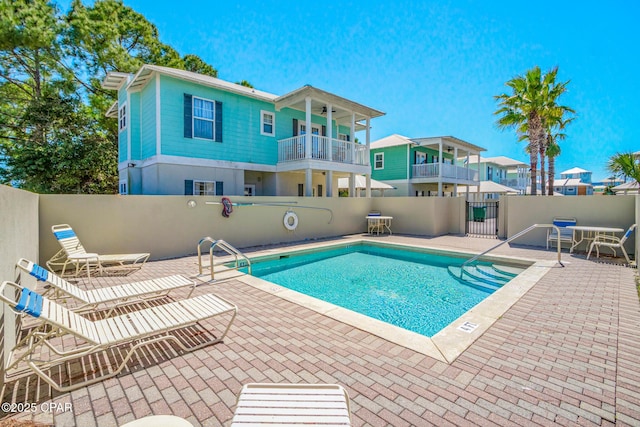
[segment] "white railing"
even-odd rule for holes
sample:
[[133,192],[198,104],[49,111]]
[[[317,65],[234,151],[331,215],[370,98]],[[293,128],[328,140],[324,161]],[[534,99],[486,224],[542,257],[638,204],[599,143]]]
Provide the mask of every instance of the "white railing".
[[476,181],[478,178],[478,174],[475,170],[449,164],[429,163],[425,164],[412,165],[412,178],[436,178],[440,176],[440,167],[442,170],[442,178],[450,178]]
[[343,163],[363,165],[369,164],[369,160],[367,155],[366,146],[352,142],[334,139],[325,136],[311,135],[310,140],[310,144],[306,144],[307,140],[305,134],[285,139],[278,141],[278,162],[287,162],[308,159],[322,160]]

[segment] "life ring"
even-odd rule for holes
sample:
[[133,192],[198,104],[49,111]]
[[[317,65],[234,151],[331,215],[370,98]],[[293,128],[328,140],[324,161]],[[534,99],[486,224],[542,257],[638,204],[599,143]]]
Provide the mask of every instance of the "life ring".
[[298,224],[298,217],[295,212],[291,211],[288,211],[284,216],[283,221],[285,228],[290,231],[294,231],[297,228]]

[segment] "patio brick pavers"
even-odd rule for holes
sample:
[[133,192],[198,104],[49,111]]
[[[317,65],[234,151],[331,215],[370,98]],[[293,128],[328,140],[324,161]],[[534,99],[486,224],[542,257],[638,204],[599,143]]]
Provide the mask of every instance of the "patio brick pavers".
[[[14,419],[33,419],[62,426],[120,425],[149,414],[171,414],[182,416],[197,426],[229,426],[241,386],[248,382],[336,382],[345,386],[351,398],[353,425],[361,426],[572,425],[640,425],[640,306],[634,280],[635,270],[564,254],[566,268],[554,268],[451,364],[446,364],[235,280],[199,286],[194,295],[213,291],[238,305],[240,311],[224,343],[176,356],[150,357],[115,378],[69,393],[50,393],[42,384],[40,392],[6,393],[4,398],[45,402],[72,403],[72,411],[14,415]],[[194,274],[197,269],[194,257],[151,262],[142,270],[128,277],[101,278],[93,283],[110,284],[175,273]],[[396,236],[387,240],[478,251],[492,246],[497,241],[447,236],[431,239]],[[495,253],[549,260],[555,259],[555,252],[523,247],[504,246]],[[24,387],[36,387],[33,381]]]

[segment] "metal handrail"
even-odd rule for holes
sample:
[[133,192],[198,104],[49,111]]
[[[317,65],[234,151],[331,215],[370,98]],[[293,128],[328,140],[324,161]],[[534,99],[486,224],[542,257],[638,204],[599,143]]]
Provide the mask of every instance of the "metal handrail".
[[520,237],[534,229],[539,228],[554,228],[557,233],[557,254],[558,262],[563,268],[564,266],[561,260],[561,252],[560,231],[559,227],[553,224],[533,224],[533,225],[512,236],[506,240],[475,256],[464,262],[461,267],[461,276],[465,266],[476,260],[495,249]]
[[213,251],[216,246],[228,253],[229,255],[233,255],[235,259],[235,264],[234,269],[238,270],[240,268],[245,267],[239,265],[239,258],[246,261],[248,268],[248,273],[251,274],[251,263],[248,257],[231,245],[222,239],[216,240],[210,237],[205,237],[199,241],[197,249],[198,256],[199,274],[203,274],[202,258],[201,253],[201,247],[204,242],[211,242],[209,250],[209,267],[211,271],[211,279],[214,279],[214,272]]

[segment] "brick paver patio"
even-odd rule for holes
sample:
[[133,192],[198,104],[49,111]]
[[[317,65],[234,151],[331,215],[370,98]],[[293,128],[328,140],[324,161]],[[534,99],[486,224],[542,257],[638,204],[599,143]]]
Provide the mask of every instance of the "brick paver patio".
[[[2,401],[38,402],[37,412],[14,414],[11,419],[39,421],[60,426],[116,426],[149,414],[174,414],[185,418],[197,426],[229,425],[241,386],[248,382],[341,383],[351,397],[352,421],[354,426],[495,425],[640,425],[640,306],[634,280],[636,270],[617,265],[584,260],[584,255],[563,254],[566,268],[554,268],[450,365],[443,363],[235,280],[199,286],[194,295],[214,292],[238,305],[239,315],[223,343],[189,353],[143,357],[117,377],[70,393],[52,393],[32,378],[9,384]],[[176,273],[194,274],[197,270],[194,257],[152,262],[132,276],[98,279],[99,283],[111,284]],[[450,236],[428,239],[385,235],[384,240],[476,251],[492,246],[497,241]],[[556,253],[533,248],[504,246],[495,253],[552,261]]]

